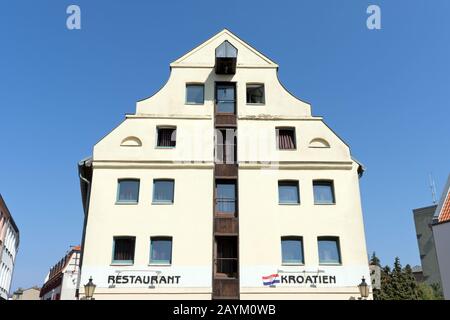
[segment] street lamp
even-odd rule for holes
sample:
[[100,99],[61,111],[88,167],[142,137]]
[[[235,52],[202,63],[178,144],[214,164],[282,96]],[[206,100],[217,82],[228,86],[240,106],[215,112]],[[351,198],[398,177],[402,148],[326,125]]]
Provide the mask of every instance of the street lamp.
[[362,277],[362,281],[358,286],[358,288],[360,292],[361,298],[359,299],[367,299],[367,298],[369,295],[369,286],[368,286],[364,277]]
[[93,297],[96,287],[96,285],[92,282],[92,278],[91,276],[88,283],[84,285],[85,291],[85,295],[88,301],[89,300],[94,300]]

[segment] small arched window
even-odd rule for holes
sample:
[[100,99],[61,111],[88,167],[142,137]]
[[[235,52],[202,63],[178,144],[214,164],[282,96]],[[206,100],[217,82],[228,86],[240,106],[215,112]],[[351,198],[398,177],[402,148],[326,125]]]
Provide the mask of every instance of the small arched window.
[[316,138],[310,141],[309,146],[311,148],[330,148],[330,144],[324,139],[320,138]]
[[138,147],[142,146],[142,143],[140,139],[134,136],[130,136],[122,140],[121,145],[121,146],[125,146]]

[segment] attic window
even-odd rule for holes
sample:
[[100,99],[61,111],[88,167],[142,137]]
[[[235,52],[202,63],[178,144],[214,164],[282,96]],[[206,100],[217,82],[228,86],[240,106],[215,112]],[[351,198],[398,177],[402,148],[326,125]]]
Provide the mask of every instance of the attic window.
[[215,68],[216,74],[236,74],[237,49],[228,41],[224,41],[221,45],[216,48],[215,55]]
[[157,147],[162,148],[174,148],[176,145],[176,128],[174,127],[158,127],[157,130]]
[[246,98],[247,104],[263,104],[265,103],[264,90],[264,84],[247,84],[247,100]]
[[204,85],[202,84],[187,84],[186,87],[186,104],[197,105],[204,104]]
[[281,128],[276,128],[277,138],[277,146],[279,150],[295,150],[296,148],[295,128],[291,127],[279,127]]

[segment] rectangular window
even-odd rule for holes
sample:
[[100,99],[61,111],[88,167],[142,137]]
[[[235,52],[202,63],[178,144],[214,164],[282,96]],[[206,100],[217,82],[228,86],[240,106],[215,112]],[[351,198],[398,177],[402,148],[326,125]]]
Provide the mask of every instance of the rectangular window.
[[299,186],[298,181],[279,181],[278,184],[279,204],[299,204],[300,202],[299,191]]
[[174,201],[174,180],[166,179],[160,179],[156,180],[155,178],[153,185],[153,203],[173,203]]
[[119,264],[134,264],[135,244],[135,237],[114,237],[113,242],[113,256],[112,263]]
[[117,203],[138,203],[139,191],[139,185],[140,181],[137,179],[120,179],[118,182],[118,186]]
[[319,260],[319,264],[341,264],[340,248],[339,241],[339,237],[318,237]]
[[174,148],[176,145],[176,128],[157,128],[157,147],[170,148]]
[[202,84],[187,84],[186,87],[186,104],[204,104],[204,85]]
[[281,237],[282,257],[282,264],[304,264],[303,241],[302,237]]
[[215,129],[215,162],[222,164],[232,164],[236,163],[237,157],[237,151],[236,147],[237,145],[236,128],[222,128],[220,129]]
[[151,237],[151,241],[150,264],[172,264],[172,237]]
[[232,237],[220,236],[216,238],[216,244],[215,251],[216,249],[215,262],[215,275],[221,277],[236,278],[238,273],[238,256],[237,237]]
[[278,128],[276,129],[277,133],[277,139],[278,149],[283,150],[291,150],[296,149],[295,128]]
[[315,180],[317,181],[313,181],[314,201],[315,204],[335,204],[335,200],[334,191],[333,181],[325,181]]
[[264,104],[265,102],[264,84],[247,84],[247,104]]
[[221,213],[234,214],[236,211],[236,185],[235,181],[219,180],[216,183],[216,212]]
[[217,84],[216,87],[216,94],[217,112],[220,113],[235,113],[235,85],[233,84]]

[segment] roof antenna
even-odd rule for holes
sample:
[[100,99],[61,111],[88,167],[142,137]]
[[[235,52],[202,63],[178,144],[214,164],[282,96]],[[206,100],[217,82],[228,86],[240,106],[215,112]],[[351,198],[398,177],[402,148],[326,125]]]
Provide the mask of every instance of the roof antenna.
[[430,187],[432,195],[432,198],[433,204],[436,204],[437,200],[436,202],[436,189],[435,182],[433,178],[432,173],[430,173],[429,176]]

